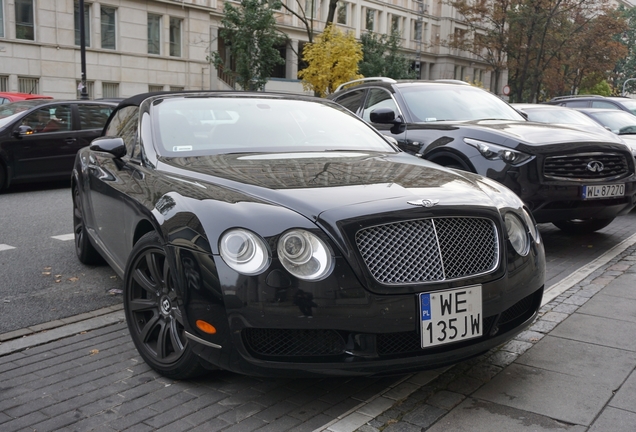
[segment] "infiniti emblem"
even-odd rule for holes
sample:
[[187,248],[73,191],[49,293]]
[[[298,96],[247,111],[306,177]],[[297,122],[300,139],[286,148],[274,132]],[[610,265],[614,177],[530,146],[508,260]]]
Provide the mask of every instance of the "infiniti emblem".
[[603,171],[604,167],[603,163],[599,161],[593,160],[588,163],[586,167],[587,169],[588,170],[595,173],[599,173]]
[[411,205],[426,207],[427,208],[432,207],[438,204],[440,200],[421,199],[423,200],[408,201],[407,203]]

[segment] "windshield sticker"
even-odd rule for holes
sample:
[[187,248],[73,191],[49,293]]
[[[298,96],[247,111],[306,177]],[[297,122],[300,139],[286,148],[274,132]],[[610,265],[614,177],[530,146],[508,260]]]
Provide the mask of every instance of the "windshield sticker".
[[193,150],[192,146],[173,146],[172,151],[174,152],[191,151]]

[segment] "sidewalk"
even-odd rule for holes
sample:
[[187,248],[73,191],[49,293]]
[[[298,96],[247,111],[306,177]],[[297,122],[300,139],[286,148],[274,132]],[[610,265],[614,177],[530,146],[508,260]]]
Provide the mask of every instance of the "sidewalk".
[[29,430],[81,430],[262,431],[398,432],[423,431],[634,431],[636,419],[636,246],[632,245],[594,271],[567,278],[546,295],[547,301],[532,327],[512,341],[480,357],[449,368],[405,376],[382,378],[338,378],[299,380],[262,379],[215,371],[210,378],[189,382],[169,381],[150,370],[137,355],[124,323],[122,311],[115,308],[35,329],[26,329],[15,335],[0,335],[0,431]]

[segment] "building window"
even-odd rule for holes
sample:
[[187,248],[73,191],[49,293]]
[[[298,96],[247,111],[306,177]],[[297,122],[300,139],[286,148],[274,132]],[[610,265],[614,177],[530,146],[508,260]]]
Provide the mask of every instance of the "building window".
[[101,21],[101,47],[105,49],[116,49],[116,9],[102,6],[100,11]]
[[169,30],[170,37],[170,56],[181,57],[181,36],[182,19],[170,17],[170,32]]
[[347,25],[348,23],[348,3],[344,2],[340,2],[338,3],[337,16],[337,22],[338,24]]
[[8,92],[8,83],[9,77],[7,76],[0,76],[0,91],[6,92],[7,90]]
[[[74,9],[74,18],[75,40],[75,45],[79,46],[81,45],[80,36],[80,23],[79,6],[79,2],[75,0]],[[85,42],[85,46],[88,47],[90,46],[90,19],[89,17],[90,5],[84,4],[84,24]]]
[[104,98],[115,98],[119,97],[119,84],[117,83],[112,83],[104,82],[102,85],[102,93]]
[[[94,81],[86,81],[86,88],[87,94],[89,99],[94,99]],[[77,87],[76,85],[77,91],[77,98],[79,99],[81,96],[81,86],[80,88],[81,82],[82,81],[78,80],[76,81]]]
[[304,11],[306,17],[309,18],[315,18],[315,12],[317,8],[317,6],[318,0],[305,0],[305,4]]
[[185,88],[182,86],[170,86],[170,91],[183,91]]
[[15,11],[16,33],[16,39],[34,40],[34,15],[33,0],[15,0]]
[[161,52],[160,48],[160,44],[161,38],[160,39],[162,15],[150,14],[149,12],[148,17],[148,54],[155,54],[159,55]]
[[422,21],[417,21],[417,19],[414,23],[413,40],[420,41],[422,41],[422,30],[423,26],[422,25]]
[[365,29],[369,31],[374,31],[375,10],[366,8],[366,12]]
[[3,1],[0,0],[0,37],[4,37],[4,16]]
[[148,91],[151,92],[163,91],[164,90],[164,86],[162,85],[148,85]]
[[25,93],[30,93],[39,94],[39,78],[25,77],[18,77],[18,92]]
[[392,15],[391,20],[391,31],[393,32],[397,32],[401,31],[400,24],[401,18],[400,16]]

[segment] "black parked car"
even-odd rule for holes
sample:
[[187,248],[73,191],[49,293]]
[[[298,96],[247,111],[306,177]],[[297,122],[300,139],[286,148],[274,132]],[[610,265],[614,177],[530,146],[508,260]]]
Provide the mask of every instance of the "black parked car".
[[405,372],[442,366],[475,356],[513,337],[533,321],[541,302],[545,273],[544,249],[534,222],[518,197],[501,184],[475,174],[447,169],[401,152],[376,131],[338,105],[323,99],[254,93],[167,93],[138,95],[121,103],[106,126],[105,135],[77,154],[72,183],[76,252],[81,262],[90,263],[103,257],[124,280],[124,306],[131,337],[144,360],[157,371],[172,378],[187,378],[216,367],[247,374],[266,375],[355,375]]
[[569,96],[559,96],[551,99],[547,104],[565,106],[571,108],[600,108],[626,111],[632,114],[636,114],[636,100],[627,97],[617,96],[609,97],[597,95],[571,95]]
[[339,103],[369,122],[383,133],[396,139],[403,150],[439,164],[484,175],[506,185],[522,198],[538,222],[551,222],[562,230],[575,233],[595,231],[608,225],[616,216],[628,213],[636,204],[636,190],[635,161],[630,151],[618,138],[605,134],[600,135],[576,129],[529,122],[517,111],[500,99],[486,91],[459,81],[397,81],[385,78],[367,78],[342,85],[330,98]]
[[12,183],[66,179],[70,177],[77,150],[88,145],[92,140],[100,135],[108,117],[117,104],[113,102],[101,101],[39,99],[14,102],[0,106],[0,190]]

